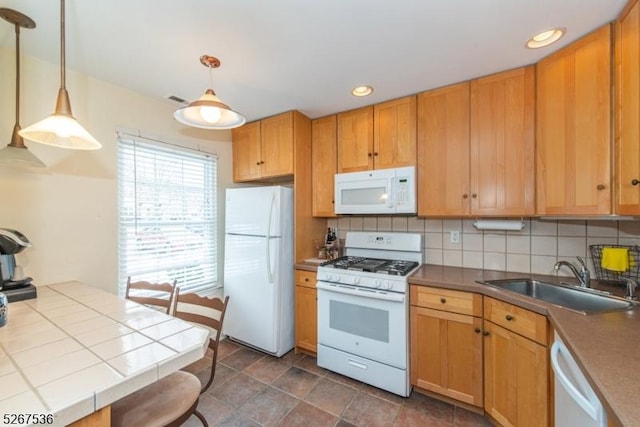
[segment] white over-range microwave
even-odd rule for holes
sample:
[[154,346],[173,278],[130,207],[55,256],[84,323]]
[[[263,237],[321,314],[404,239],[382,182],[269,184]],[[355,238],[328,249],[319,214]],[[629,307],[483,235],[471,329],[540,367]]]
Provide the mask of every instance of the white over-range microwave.
[[416,175],[414,166],[398,168],[385,169],[348,173],[335,174],[335,214],[413,214],[417,213],[416,192]]

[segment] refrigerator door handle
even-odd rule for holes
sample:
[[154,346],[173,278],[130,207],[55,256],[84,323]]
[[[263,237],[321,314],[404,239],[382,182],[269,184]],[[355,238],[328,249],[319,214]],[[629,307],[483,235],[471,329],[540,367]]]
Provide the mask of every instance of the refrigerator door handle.
[[273,283],[273,273],[271,269],[271,252],[270,248],[271,230],[271,225],[274,207],[275,199],[275,192],[272,192],[271,197],[269,212],[267,219],[266,236],[265,240],[266,250],[266,262],[267,278],[269,283]]

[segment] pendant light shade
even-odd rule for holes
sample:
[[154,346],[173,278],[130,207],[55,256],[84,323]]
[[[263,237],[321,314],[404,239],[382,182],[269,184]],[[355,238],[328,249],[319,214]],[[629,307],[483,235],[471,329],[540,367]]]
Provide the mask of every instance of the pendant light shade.
[[[238,127],[244,124],[246,120],[242,115],[233,110],[219,99],[216,95],[213,89],[209,88],[198,100],[192,102],[188,105],[177,110],[174,114],[174,118],[181,123],[189,126],[207,129],[230,129]],[[217,58],[203,54],[200,59],[201,63],[209,68],[211,84],[211,69],[220,67],[220,62]]]
[[31,18],[17,11],[5,8],[0,8],[0,17],[15,25],[16,41],[16,87],[15,92],[16,96],[15,107],[16,121],[13,129],[11,141],[7,146],[0,150],[0,164],[16,166],[45,167],[46,165],[29,150],[24,143],[23,139],[18,133],[20,129],[19,119],[20,103],[20,28],[35,28],[36,24]]
[[65,48],[65,0],[61,0],[60,4],[61,18],[61,81],[54,113],[50,116],[20,131],[19,134],[27,140],[43,144],[64,148],[82,150],[93,150],[101,148],[101,144],[82,127],[72,115],[71,107],[68,93],[66,89]]

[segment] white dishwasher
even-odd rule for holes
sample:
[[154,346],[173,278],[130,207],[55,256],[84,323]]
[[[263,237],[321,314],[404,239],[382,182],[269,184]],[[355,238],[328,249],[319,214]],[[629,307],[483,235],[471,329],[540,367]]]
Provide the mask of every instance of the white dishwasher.
[[556,333],[554,342],[551,348],[551,363],[555,376],[555,425],[565,427],[607,427],[607,416],[601,403],[569,351]]

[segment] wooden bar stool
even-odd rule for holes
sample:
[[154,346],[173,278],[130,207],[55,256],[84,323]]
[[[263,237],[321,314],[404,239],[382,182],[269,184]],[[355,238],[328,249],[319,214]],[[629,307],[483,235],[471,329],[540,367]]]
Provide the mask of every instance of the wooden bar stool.
[[154,306],[163,308],[167,314],[170,314],[176,289],[176,280],[171,283],[166,282],[162,283],[154,283],[147,281],[131,281],[130,275],[127,279],[127,284],[125,298],[148,306]]
[[214,337],[210,337],[208,347],[213,351],[212,358],[211,371],[207,383],[203,386],[198,378],[193,374],[183,371],[178,371],[112,404],[112,427],[147,426],[178,426],[185,422],[192,414],[198,417],[205,427],[209,425],[204,417],[197,409],[200,394],[206,391],[214,380],[218,350],[224,318],[229,299],[228,295],[222,300],[218,298],[207,298],[191,293],[181,295],[178,288],[175,295],[173,310],[175,316],[186,321],[200,324],[215,330]]

